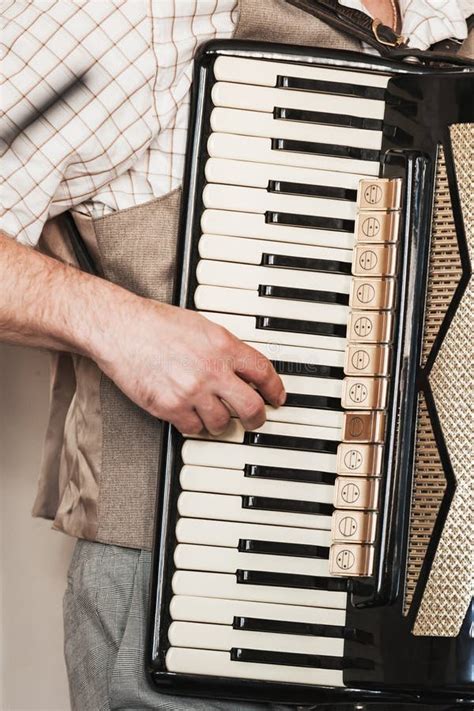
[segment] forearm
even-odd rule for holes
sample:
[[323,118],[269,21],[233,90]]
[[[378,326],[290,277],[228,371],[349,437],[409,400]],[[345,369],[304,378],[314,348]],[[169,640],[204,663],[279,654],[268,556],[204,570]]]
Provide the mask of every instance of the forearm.
[[258,428],[265,420],[264,398],[276,407],[284,402],[285,396],[282,382],[267,359],[224,329],[199,314],[138,296],[118,286],[47,257],[0,234],[0,341],[77,352],[93,359],[99,366],[131,400],[154,416],[170,421],[183,432],[198,433],[204,426],[212,433],[222,432],[228,424],[231,410],[239,416],[246,429]]
[[117,313],[117,303],[139,298],[123,289],[102,279],[92,276],[22,245],[0,233],[0,341],[24,345],[77,352],[99,359],[107,350],[107,343],[111,327],[111,313]]

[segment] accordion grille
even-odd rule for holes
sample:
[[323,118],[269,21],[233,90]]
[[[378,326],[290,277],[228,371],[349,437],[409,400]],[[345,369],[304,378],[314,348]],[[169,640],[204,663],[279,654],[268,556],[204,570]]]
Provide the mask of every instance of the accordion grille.
[[[409,543],[405,589],[404,612],[408,613],[446,486],[445,480],[424,398],[420,396],[418,407],[418,416],[414,475],[410,521]],[[422,363],[426,362],[436,337],[459,281],[462,271],[451,203],[444,153],[441,146],[437,164],[428,285],[427,289],[422,358]]]
[[442,499],[444,495],[446,484],[424,396],[420,396],[418,408],[417,440],[413,489],[411,506],[409,543],[405,589],[404,611],[407,615],[414,593]]
[[[469,279],[464,288],[430,373],[429,379],[455,482],[455,487],[423,594],[413,631],[414,635],[447,636],[458,635],[472,599],[474,581],[471,563],[474,559],[472,463],[473,459],[474,403],[474,352],[472,341],[474,306],[474,281],[466,269]],[[457,187],[471,268],[474,263],[474,175],[472,169],[474,162],[474,124],[455,124],[450,127],[450,132]]]
[[452,210],[444,153],[440,146],[437,168],[432,229],[432,236],[426,304],[422,362],[426,361],[462,274],[462,269]]

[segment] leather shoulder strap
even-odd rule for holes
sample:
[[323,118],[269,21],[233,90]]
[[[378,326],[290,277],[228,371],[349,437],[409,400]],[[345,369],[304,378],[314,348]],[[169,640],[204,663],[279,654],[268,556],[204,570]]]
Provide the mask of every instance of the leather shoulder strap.
[[409,48],[407,39],[399,35],[390,28],[379,21],[358,10],[344,6],[337,0],[285,0],[289,3],[305,11],[341,31],[353,36],[378,50],[382,56],[402,60],[406,58],[414,58],[426,65],[447,66],[459,65],[474,66],[474,60],[462,55],[458,55],[448,52],[413,49]]

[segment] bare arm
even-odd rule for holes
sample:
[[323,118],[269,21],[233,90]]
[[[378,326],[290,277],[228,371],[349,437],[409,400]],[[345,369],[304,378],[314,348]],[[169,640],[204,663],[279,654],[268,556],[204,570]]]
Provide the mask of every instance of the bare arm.
[[[213,434],[222,431],[228,423],[230,413],[223,400],[236,412],[248,430],[260,426],[265,420],[264,399],[274,405],[283,404],[285,396],[282,382],[267,359],[223,329],[198,314],[137,296],[118,286],[60,263],[0,234],[0,340],[12,343],[78,352],[93,359],[127,396],[154,416],[170,421],[183,432],[196,433],[204,426]],[[247,383],[255,385],[258,392]]]
[[[116,286],[76,270],[20,244],[0,233],[0,340],[11,343],[77,352],[89,356],[95,349],[99,334],[97,330],[99,326],[100,302],[112,301],[115,292],[120,291]],[[85,314],[89,314],[92,318],[85,318]]]

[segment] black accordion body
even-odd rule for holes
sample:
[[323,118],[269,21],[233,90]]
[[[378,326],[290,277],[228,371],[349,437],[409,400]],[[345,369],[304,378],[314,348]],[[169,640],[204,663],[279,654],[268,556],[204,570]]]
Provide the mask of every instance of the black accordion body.
[[161,691],[208,697],[356,708],[358,703],[431,704],[438,708],[473,707],[472,507],[472,341],[468,326],[473,299],[470,281],[474,231],[474,72],[462,67],[439,70],[352,53],[223,40],[206,45],[196,61],[180,234],[176,304],[202,312],[269,357],[284,381],[288,396],[283,408],[267,408],[267,423],[256,432],[246,432],[235,418],[223,436],[184,437],[169,427],[165,432],[159,486],[147,663],[150,676]]

